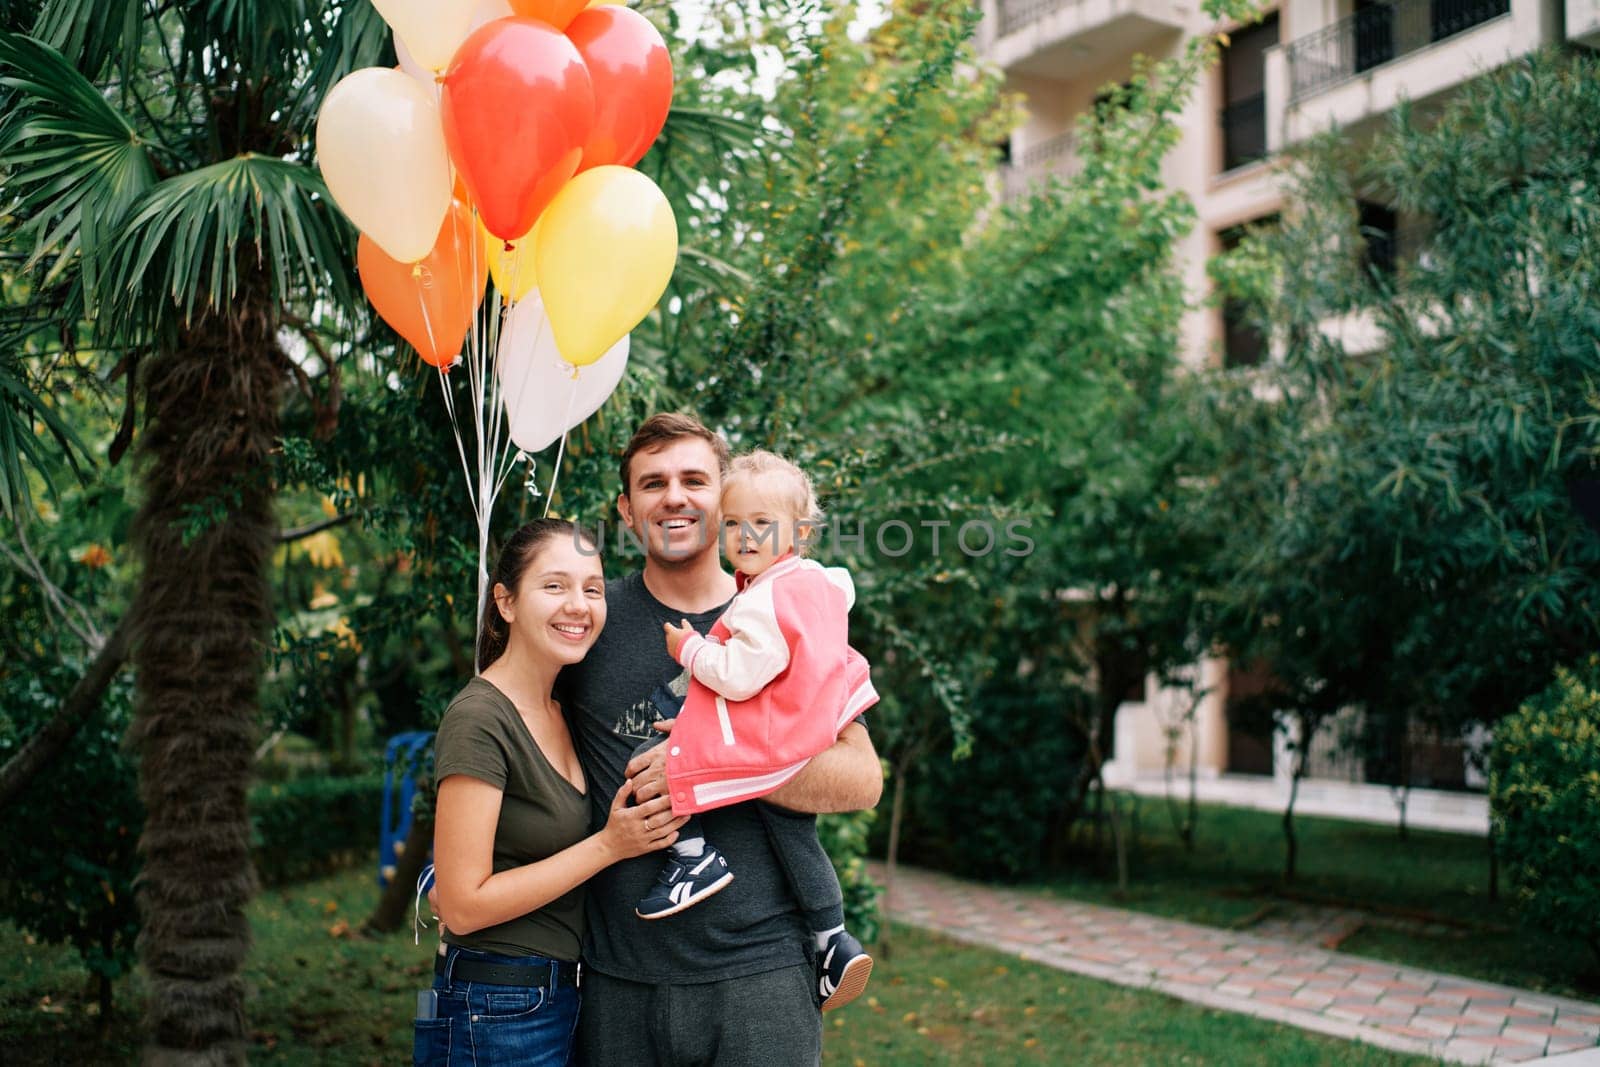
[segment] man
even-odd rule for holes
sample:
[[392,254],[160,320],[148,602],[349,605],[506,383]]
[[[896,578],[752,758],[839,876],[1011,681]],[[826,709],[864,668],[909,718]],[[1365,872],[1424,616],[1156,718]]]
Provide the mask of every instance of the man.
[[[647,923],[633,912],[660,869],[660,857],[654,854],[616,864],[589,882],[588,933],[578,1045],[579,1061],[599,1067],[663,1064],[818,1064],[822,1031],[809,933],[797,909],[753,802],[705,813],[704,828],[737,875],[730,888],[671,918]],[[720,480],[729,455],[725,443],[692,416],[663,414],[642,423],[623,454],[618,511],[646,552],[644,569],[607,582],[608,621],[585,661],[565,669],[557,685],[593,797],[612,797],[627,777],[639,802],[664,792],[664,745],[630,762],[633,749],[650,737],[682,669],[667,652],[662,625],[686,619],[704,635],[735,593],[734,579],[722,569],[718,551]],[[857,721],[767,802],[802,814],[857,810],[876,805],[882,789],[881,767],[864,727]]]

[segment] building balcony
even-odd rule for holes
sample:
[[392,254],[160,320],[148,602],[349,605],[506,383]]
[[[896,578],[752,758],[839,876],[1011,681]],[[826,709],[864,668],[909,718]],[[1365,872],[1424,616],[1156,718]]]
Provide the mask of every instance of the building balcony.
[[1078,171],[1081,162],[1075,151],[1073,133],[1067,133],[1027,147],[1015,156],[1012,162],[1001,168],[1002,198],[1007,203],[1029,196],[1051,178],[1067,178]]
[[1154,40],[1188,29],[1197,18],[1197,3],[1174,0],[994,0],[989,8],[992,30],[986,56],[1009,74],[1067,80],[1081,73],[1087,58],[1130,54],[1147,48]]
[[1270,151],[1288,147],[1333,127],[1352,129],[1389,112],[1403,99],[1426,100],[1560,38],[1561,0],[1391,0],[1373,5],[1267,53],[1267,138]]

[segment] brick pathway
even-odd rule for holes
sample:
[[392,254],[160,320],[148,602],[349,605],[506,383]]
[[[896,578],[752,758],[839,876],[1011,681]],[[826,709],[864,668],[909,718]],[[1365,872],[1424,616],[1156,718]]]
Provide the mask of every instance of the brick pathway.
[[1363,929],[1373,927],[1400,930],[1411,934],[1439,939],[1465,940],[1471,933],[1466,928],[1400,916],[1377,915],[1360,910],[1289,902],[1278,902],[1266,908],[1251,922],[1234,927],[1261,937],[1335,949],[1346,939]]
[[[889,908],[894,919],[1114,984],[1153,990],[1220,1010],[1234,1011],[1338,1037],[1459,1063],[1519,1062],[1600,1045],[1600,1005],[1365,959],[1256,935],[1057,899],[1033,892],[995,888],[901,865]],[[873,865],[873,876],[882,882],[882,865]]]

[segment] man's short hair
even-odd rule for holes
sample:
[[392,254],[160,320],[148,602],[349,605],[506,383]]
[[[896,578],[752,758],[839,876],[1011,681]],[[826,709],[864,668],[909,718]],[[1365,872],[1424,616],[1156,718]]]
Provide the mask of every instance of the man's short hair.
[[640,451],[652,451],[681,438],[692,437],[705,441],[712,449],[717,459],[719,474],[727,472],[730,460],[729,447],[723,438],[709,429],[696,417],[687,413],[659,413],[645,420],[638,428],[628,443],[622,455],[620,465],[621,491],[626,496],[631,490],[631,462]]

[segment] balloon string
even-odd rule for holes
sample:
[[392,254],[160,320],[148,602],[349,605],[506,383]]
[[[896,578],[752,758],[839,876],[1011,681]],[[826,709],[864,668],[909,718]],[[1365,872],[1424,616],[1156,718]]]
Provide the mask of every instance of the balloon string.
[[569,430],[567,429],[577,392],[576,384],[570,391],[566,410],[560,423],[563,427],[554,468],[546,498],[543,517],[548,517],[550,507],[552,502],[560,472]]

